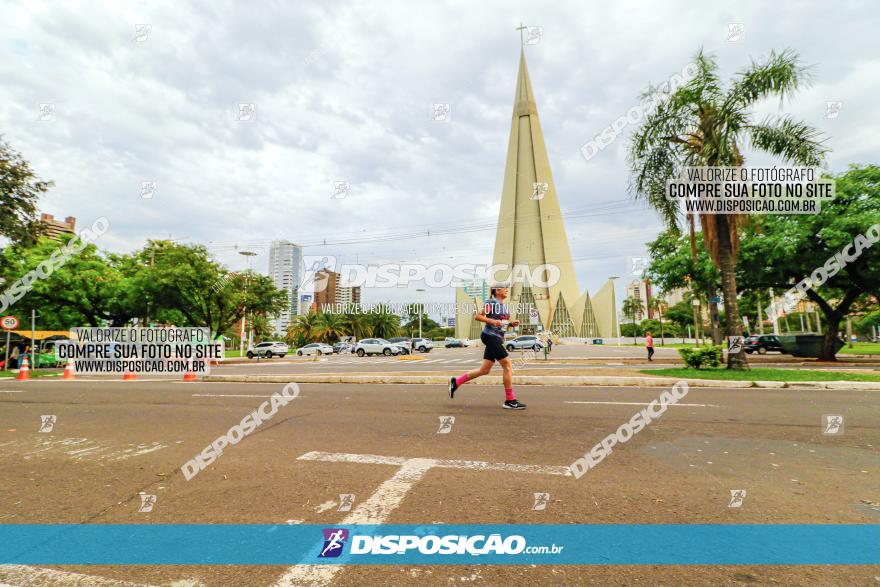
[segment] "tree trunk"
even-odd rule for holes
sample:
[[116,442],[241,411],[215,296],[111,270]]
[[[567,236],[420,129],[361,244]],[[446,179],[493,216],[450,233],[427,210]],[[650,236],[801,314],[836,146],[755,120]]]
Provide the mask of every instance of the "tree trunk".
[[[739,314],[735,270],[735,264],[732,254],[732,248],[730,238],[730,233],[726,217],[721,216],[722,221],[718,222],[719,244],[719,261],[724,299],[726,324],[728,336],[742,336],[742,322]],[[728,359],[727,368],[737,370],[749,370],[747,355],[742,344],[739,353],[728,353]]]
[[658,310],[659,318],[661,333],[661,345],[665,347],[665,337],[664,332],[663,321],[662,310]]
[[[709,305],[711,326],[711,336],[714,345],[720,345],[722,342],[722,336],[720,328],[720,321],[719,316],[718,303],[710,301]],[[713,295],[715,295],[713,287],[710,291],[713,291]]]
[[841,314],[837,312],[830,313],[826,313],[826,329],[824,336],[822,347],[818,360],[823,361],[836,362],[835,340],[839,332],[839,325],[842,318]]

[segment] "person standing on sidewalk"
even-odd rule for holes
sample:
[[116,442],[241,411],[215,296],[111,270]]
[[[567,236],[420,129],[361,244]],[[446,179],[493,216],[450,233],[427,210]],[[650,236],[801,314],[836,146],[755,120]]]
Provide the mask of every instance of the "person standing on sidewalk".
[[654,353],[654,349],[653,338],[650,331],[645,332],[645,343],[648,354],[648,358],[649,362],[652,362],[652,357]]

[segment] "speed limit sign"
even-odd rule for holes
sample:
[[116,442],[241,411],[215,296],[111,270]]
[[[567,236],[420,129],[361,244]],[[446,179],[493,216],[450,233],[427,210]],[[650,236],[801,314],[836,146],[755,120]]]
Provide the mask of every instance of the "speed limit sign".
[[15,316],[9,315],[3,317],[0,321],[0,326],[5,330],[12,330],[16,328],[19,324],[19,320]]

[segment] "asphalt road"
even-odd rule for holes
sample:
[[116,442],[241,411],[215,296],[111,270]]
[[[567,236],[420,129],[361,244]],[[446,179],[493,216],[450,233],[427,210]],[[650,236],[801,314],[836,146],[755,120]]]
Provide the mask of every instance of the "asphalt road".
[[[186,482],[179,468],[282,386],[269,384],[0,380],[0,518],[3,523],[340,523],[347,515],[338,511],[340,494],[355,494],[354,513],[400,468],[376,456],[533,465],[532,473],[458,466],[431,468],[395,502],[384,503],[366,513],[382,522],[408,524],[535,523],[880,523],[880,452],[880,405],[876,392],[811,390],[694,389],[675,407],[580,479],[544,472],[566,467],[661,392],[657,389],[523,386],[518,394],[529,410],[516,412],[501,409],[502,390],[484,386],[464,386],[452,401],[440,385],[302,385],[302,395],[193,479]],[[444,585],[464,583],[491,585],[877,585],[880,569],[871,567],[665,566],[473,566],[388,567],[338,567],[329,579],[337,585]],[[149,567],[97,566],[89,567],[0,567],[0,585],[134,585],[291,585],[293,576],[318,585],[311,567],[155,566]],[[845,425],[842,435],[822,435],[823,414],[843,414]],[[152,513],[138,513],[139,492],[158,496]],[[551,494],[546,511],[532,511],[535,492]],[[728,508],[733,489],[748,490],[741,508]],[[456,417],[450,433],[437,434],[441,416]],[[57,416],[51,432],[38,432],[44,415]]]
[[[360,357],[350,354],[303,357],[291,355],[281,358],[263,359],[229,363],[213,367],[210,373],[219,375],[270,374],[275,375],[292,374],[413,372],[417,371],[461,373],[478,367],[482,359],[483,347],[449,349],[439,348],[427,353],[415,353],[407,357],[364,356]],[[682,365],[676,350],[658,347],[654,362],[648,363],[644,349],[632,347],[598,346],[585,345],[581,347],[556,345],[548,361],[544,360],[543,353],[527,354],[522,351],[510,352],[518,368],[546,370],[551,374],[553,370],[570,370],[575,367],[587,375],[596,370],[626,370],[659,369]],[[799,369],[803,368],[802,362],[783,355],[768,355],[750,358],[755,366]],[[833,367],[821,367],[836,369],[856,369],[875,368],[879,365],[850,364],[842,363]],[[589,359],[589,364],[553,363],[558,360]]]

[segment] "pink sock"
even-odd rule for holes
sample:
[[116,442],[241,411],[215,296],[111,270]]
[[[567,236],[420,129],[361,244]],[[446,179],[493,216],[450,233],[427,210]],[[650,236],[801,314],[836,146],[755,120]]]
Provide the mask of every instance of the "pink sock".
[[512,388],[508,389],[505,389],[506,399],[507,401],[516,400],[514,392]]
[[459,386],[463,385],[464,383],[468,381],[468,374],[466,373],[457,378],[456,381],[456,385]]

